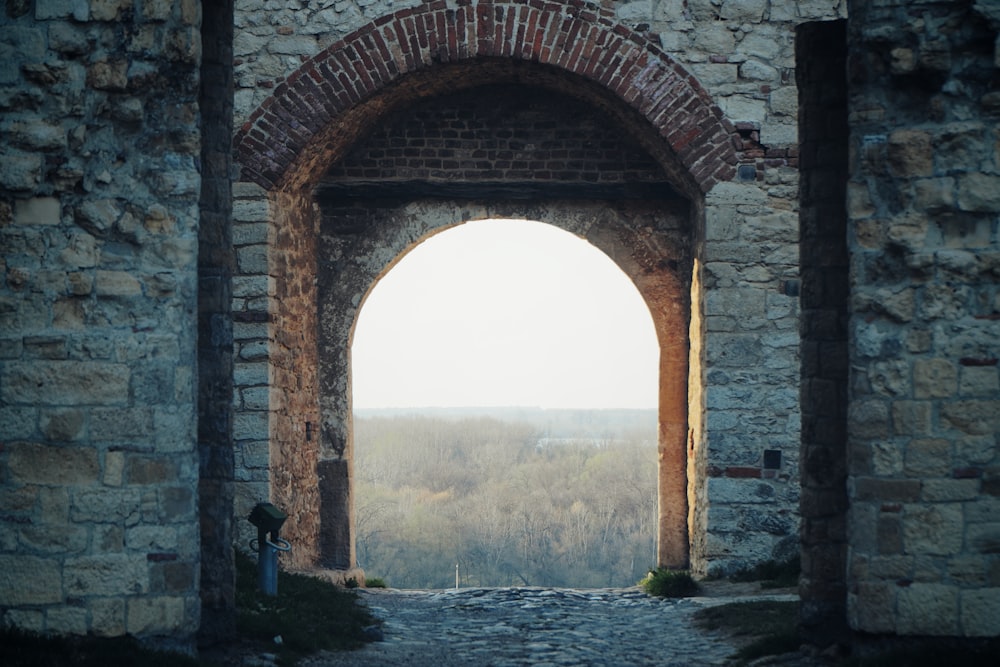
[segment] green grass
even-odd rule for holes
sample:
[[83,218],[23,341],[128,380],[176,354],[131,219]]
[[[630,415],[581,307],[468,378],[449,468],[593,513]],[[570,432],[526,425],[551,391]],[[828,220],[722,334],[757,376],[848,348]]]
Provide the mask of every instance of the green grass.
[[387,588],[386,582],[382,578],[374,577],[372,578],[366,578],[365,588]]
[[801,644],[798,628],[798,602],[764,601],[753,601],[720,605],[699,610],[694,617],[697,624],[707,630],[718,630],[749,641],[734,655],[742,664],[766,655],[776,655],[798,650]]
[[0,629],[0,663],[7,667],[63,667],[70,664],[76,667],[131,667],[138,665],[145,667],[211,667],[214,663],[202,661],[181,654],[151,650],[143,647],[134,638],[60,637],[44,636],[11,628]]
[[[341,650],[358,648],[365,642],[363,629],[378,622],[364,607],[358,605],[356,595],[325,581],[304,575],[278,571],[277,596],[266,596],[256,590],[256,561],[245,555],[237,553],[237,627],[241,636],[256,641],[278,655],[279,663],[285,665],[293,664],[301,657],[323,650]],[[279,636],[282,640],[279,645],[274,638]]]
[[648,594],[656,596],[674,598],[695,596],[701,591],[699,586],[687,571],[678,571],[660,568],[651,572],[637,584]]

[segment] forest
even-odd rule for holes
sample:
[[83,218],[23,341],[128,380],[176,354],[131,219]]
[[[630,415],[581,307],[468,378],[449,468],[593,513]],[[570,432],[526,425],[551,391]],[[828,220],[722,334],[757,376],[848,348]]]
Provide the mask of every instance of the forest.
[[358,561],[369,577],[381,577],[390,587],[432,589],[474,586],[543,586],[589,588],[633,585],[654,565],[657,512],[656,479],[656,410],[608,411],[508,410],[478,415],[465,411],[415,414],[363,413],[355,417],[355,501]]

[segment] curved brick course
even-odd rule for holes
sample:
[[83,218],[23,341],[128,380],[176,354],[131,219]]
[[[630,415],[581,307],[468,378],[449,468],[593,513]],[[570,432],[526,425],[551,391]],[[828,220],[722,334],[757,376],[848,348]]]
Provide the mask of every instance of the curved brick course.
[[[717,182],[733,179],[740,137],[698,81],[642,34],[616,23],[611,12],[585,2],[465,2],[456,10],[440,0],[384,16],[338,41],[304,63],[301,68],[282,82],[237,133],[234,145],[242,179],[270,189],[286,186],[300,165],[318,150],[330,157],[338,151],[334,121],[401,83],[405,76],[444,65],[469,64],[495,58],[529,62],[577,76],[609,91],[653,126],[703,193]],[[479,82],[474,71],[451,77],[438,77],[433,85],[439,90]],[[412,85],[409,96],[425,96],[430,89]]]

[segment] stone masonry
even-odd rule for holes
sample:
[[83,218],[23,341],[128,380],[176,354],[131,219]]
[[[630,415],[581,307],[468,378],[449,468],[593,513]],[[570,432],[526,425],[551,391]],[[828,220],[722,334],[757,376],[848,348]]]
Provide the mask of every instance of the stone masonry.
[[1000,310],[998,232],[1000,204],[1000,94],[998,90],[1000,8],[993,2],[880,3],[877,7],[857,2],[848,39],[858,48],[848,67],[851,138],[847,202],[851,284],[849,332],[851,337],[847,450],[848,491],[848,619],[853,629],[876,634],[994,637],[1000,634],[1000,497],[998,447]]
[[[517,80],[563,95],[581,110],[594,105],[633,137],[671,187],[693,202],[685,260],[697,274],[686,276],[697,337],[687,361],[688,414],[673,421],[673,440],[660,442],[666,452],[692,451],[673,467],[685,477],[686,497],[661,504],[666,512],[687,505],[680,566],[689,560],[699,573],[720,572],[794,554],[798,527],[798,313],[796,296],[785,288],[797,280],[795,98],[793,37],[795,24],[805,18],[837,18],[842,6],[799,8],[793,14],[746,8],[640,3],[454,3],[374,3],[355,13],[348,4],[298,13],[278,29],[264,6],[237,7],[236,66],[236,117],[246,120],[237,136],[237,158],[248,193],[260,185],[260,196],[241,205],[254,212],[255,241],[237,249],[248,260],[285,264],[284,247],[308,248],[319,223],[299,188],[318,182],[326,163],[338,170],[358,139],[378,131],[371,124],[387,109],[409,109],[417,99],[484,83]],[[287,423],[275,401],[237,410],[236,423],[257,424],[257,431],[244,431],[247,452],[258,452],[285,436],[324,461],[346,461],[343,476],[350,477],[349,369],[344,365],[317,398],[322,443],[302,444],[306,423]],[[725,144],[737,151],[724,158],[723,144],[704,149],[726,162],[714,161],[682,144],[699,135],[696,106],[667,113],[643,103],[663,96],[671,81],[653,73],[658,66],[691,68],[693,83],[727,116]],[[431,156],[423,142],[423,164],[413,160],[416,143],[400,146],[414,164],[370,167],[384,181],[481,183],[525,180],[502,154],[489,157],[475,170],[459,171]],[[249,270],[236,280],[260,287],[247,297],[261,302],[282,285],[282,272]],[[269,478],[265,461],[257,457],[253,468],[237,474],[249,483],[237,512],[244,512]],[[249,363],[263,369],[276,342],[262,336],[245,341],[260,357]],[[610,88],[610,98],[573,83],[571,73]],[[236,389],[238,405],[249,391],[264,396],[263,377]],[[589,42],[613,45],[596,71]],[[273,226],[278,213],[302,221],[297,231]],[[299,470],[279,473],[289,480],[314,475],[306,458]],[[534,166],[546,160],[537,148],[518,157]],[[347,338],[320,359],[347,357]],[[280,492],[302,516],[301,500],[290,489]],[[565,169],[551,180],[587,183],[586,175],[567,176]],[[636,124],[635,112],[664,125]],[[374,281],[353,296],[353,310]],[[294,234],[297,240],[274,244],[280,234]],[[299,322],[303,308],[284,303]],[[308,355],[316,342],[300,345],[297,353]],[[238,296],[234,311],[239,312],[249,300]],[[351,553],[349,527],[342,548]],[[656,132],[676,145],[665,149]],[[281,319],[269,331],[286,331]],[[367,271],[376,278],[384,262]],[[661,543],[678,541],[661,532]],[[299,294],[313,302],[306,285]]]
[[[430,0],[238,0],[7,0],[0,22],[0,623],[50,633],[130,635],[185,651],[233,632],[232,547],[247,544],[249,507],[268,498],[287,511],[291,566],[353,572],[350,343],[354,317],[379,276],[427,235],[468,219],[498,215],[537,218],[583,235],[623,266],[650,305],[661,341],[659,562],[710,575],[802,553],[803,620],[817,643],[895,636],[983,638],[1000,636],[1000,465],[997,454],[1000,227],[1000,11],[989,0]],[[475,102],[490,99],[505,113],[489,116]]]
[[196,447],[196,322],[201,130],[199,123],[200,8],[196,2],[87,2],[40,0],[7,3],[0,25],[0,238],[3,280],[0,295],[0,622],[42,632],[157,637],[163,643],[188,649],[199,624],[198,461]]

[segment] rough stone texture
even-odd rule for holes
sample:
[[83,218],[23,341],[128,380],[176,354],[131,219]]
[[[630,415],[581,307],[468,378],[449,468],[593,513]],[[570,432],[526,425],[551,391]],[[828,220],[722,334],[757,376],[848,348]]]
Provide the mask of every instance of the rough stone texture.
[[1000,326],[994,267],[998,247],[996,185],[998,154],[995,108],[989,105],[989,90],[996,75],[995,44],[1000,22],[983,14],[972,2],[928,2],[923,11],[902,2],[852,3],[850,33],[851,207],[847,239],[851,258],[850,329],[856,342],[850,353],[848,447],[851,548],[847,564],[848,618],[853,629],[864,632],[976,637],[997,636],[998,601],[990,574],[1000,557],[993,547],[995,498],[990,492],[989,471],[997,463],[997,390],[994,383]]
[[[268,218],[265,196],[236,203],[236,214],[248,219],[234,233],[241,284],[259,291],[236,298],[234,311],[260,302],[269,275],[282,309],[297,316],[279,321],[296,328],[309,311],[310,287],[281,268],[297,252],[307,252],[315,231],[304,193],[322,174],[347,186],[361,179],[480,183],[487,181],[628,182],[663,180],[694,204],[684,261],[698,260],[697,278],[683,277],[683,283],[699,286],[692,296],[692,310],[703,310],[694,349],[687,380],[661,380],[667,397],[681,396],[689,385],[688,416],[663,412],[664,440],[690,445],[686,501],[665,503],[660,523],[679,525],[675,512],[687,505],[689,538],[661,533],[661,545],[689,541],[669,558],[672,565],[690,559],[698,573],[721,572],[794,553],[798,491],[798,301],[782,287],[797,276],[795,105],[790,31],[798,17],[729,16],[707,13],[682,25],[688,38],[709,25],[716,41],[696,49],[668,46],[648,28],[652,21],[677,34],[677,18],[637,5],[620,15],[609,4],[519,3],[423,3],[410,9],[377,1],[358,13],[346,2],[329,11],[305,10],[283,31],[273,31],[258,8],[237,9],[237,116],[246,120],[237,134],[237,156],[243,181],[263,186],[273,210],[288,220]],[[486,144],[431,143],[434,124],[469,111],[414,106],[418,100],[477,85],[513,83],[541,88],[583,110],[592,105],[637,142],[640,171],[628,172],[607,162],[598,170],[586,164],[609,157],[593,153],[560,161],[547,149],[482,150]],[[247,444],[266,439],[264,421],[242,419],[238,411],[263,412],[265,369],[277,372],[293,352],[307,359],[313,346],[308,334],[287,351],[273,334],[268,340],[269,366],[264,366],[263,316],[236,314],[237,328],[244,317],[260,334],[240,349],[249,373],[252,359],[262,368],[244,383],[237,363],[237,424],[244,424]],[[342,335],[318,357],[335,368],[320,387],[322,458],[333,460],[350,456],[349,370],[344,362],[348,338]],[[275,420],[288,398],[272,390],[268,397],[271,462],[287,467],[292,460],[275,447],[281,432],[303,441],[303,426]],[[531,109],[507,121],[515,135],[531,135]],[[330,560],[342,568],[351,551],[349,533],[341,541]],[[732,482],[725,493],[703,481],[717,469]],[[709,522],[714,505],[733,509],[732,522]],[[764,449],[782,453],[779,469],[763,470]],[[408,246],[396,244],[380,252],[378,270]],[[236,475],[249,481],[265,472],[276,490],[274,473],[243,469]],[[393,130],[388,112],[395,108],[408,123]],[[397,137],[414,141],[423,135],[422,147],[389,145]],[[350,509],[348,482],[343,500],[322,505]],[[308,477],[308,452],[293,466]],[[748,39],[741,28],[752,23],[761,33]],[[669,479],[678,479],[684,464],[674,461]],[[768,504],[769,520],[759,518],[759,503]],[[307,499],[288,496],[296,508]],[[564,143],[567,154],[583,148]],[[591,82],[579,86],[573,75]]]
[[[846,234],[847,147],[846,22],[811,22],[800,27],[797,37],[797,80],[800,92],[800,247],[802,267],[801,301],[802,305],[801,407],[802,413],[800,532],[803,571],[800,583],[802,628],[807,637],[821,645],[843,640],[846,635],[846,497],[847,333],[848,260],[844,238]],[[897,371],[887,371],[884,385],[896,382]]]
[[[802,514],[804,620],[844,618],[860,634],[996,637],[1000,606],[998,411],[1000,136],[997,131],[1000,13],[982,0],[557,2],[369,0],[300,3],[98,2],[7,2],[0,38],[0,487],[0,622],[39,631],[139,636],[189,650],[204,606],[213,637],[224,636],[232,622],[230,536],[255,501],[269,498],[288,508],[297,564],[351,565],[349,325],[378,272],[429,231],[479,215],[530,215],[583,232],[634,275],[651,303],[684,305],[661,330],[689,342],[666,349],[661,376],[661,498],[687,497],[661,512],[661,562],[687,552],[696,572],[719,572],[794,552],[798,505]],[[667,182],[688,206],[679,217],[663,208],[648,216],[636,201],[578,215],[584,204],[523,203],[494,196],[469,206],[449,197],[326,214],[314,202],[314,186],[395,113],[482,83],[530,85],[609,117],[610,134],[636,143],[641,169],[602,168],[623,183]],[[823,70],[839,56],[792,50],[797,25],[847,16],[848,135],[838,112],[821,121]],[[455,180],[441,153],[402,167],[424,182]],[[351,280],[313,281],[329,257],[339,257]],[[509,183],[525,175],[493,154],[487,168]],[[586,182],[590,170],[570,167],[553,181]],[[798,114],[802,114],[804,175],[800,200]],[[834,203],[846,202],[846,235],[839,228]],[[235,165],[225,146],[235,120]],[[847,177],[834,165],[847,146]],[[801,317],[795,300],[801,251]]]
[[[153,23],[120,9],[125,3],[51,2],[8,3],[0,30],[0,249],[0,329],[4,343],[0,373],[0,624],[22,625],[40,632],[113,635],[128,631],[149,640],[190,649],[198,622],[198,537],[195,531],[198,470],[194,431],[196,266],[200,133],[198,123],[199,17],[178,3]],[[178,566],[168,589],[156,590],[155,575],[164,557]],[[134,612],[152,595],[163,602],[137,616]],[[16,12],[21,3],[34,11]]]

